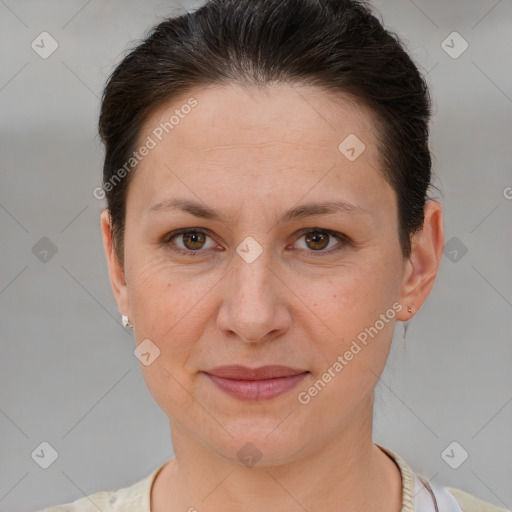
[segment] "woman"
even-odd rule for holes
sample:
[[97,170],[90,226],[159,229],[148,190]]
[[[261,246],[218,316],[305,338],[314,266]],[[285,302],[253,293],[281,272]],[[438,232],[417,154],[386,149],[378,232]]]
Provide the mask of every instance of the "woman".
[[100,221],[113,291],[124,323],[133,327],[142,372],[152,395],[169,419],[175,456],[144,479],[116,492],[101,492],[52,510],[87,511],[284,511],[494,511],[501,510],[461,490],[426,482],[395,452],[372,442],[374,389],[385,366],[396,321],[409,321],[420,308],[433,288],[444,245],[442,205],[427,196],[431,180],[431,157],[428,145],[430,102],[427,86],[396,36],[385,30],[364,3],[344,0],[212,0],[194,13],[163,21],[113,72],[104,91],[99,127],[106,149],[103,187],[108,202]]

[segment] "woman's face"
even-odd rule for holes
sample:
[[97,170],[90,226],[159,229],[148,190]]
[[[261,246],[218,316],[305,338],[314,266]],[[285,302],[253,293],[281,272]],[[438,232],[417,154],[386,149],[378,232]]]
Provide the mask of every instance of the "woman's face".
[[[141,368],[150,391],[170,420],[173,430],[234,461],[247,453],[272,464],[313,452],[344,432],[369,428],[374,387],[385,365],[396,319],[407,319],[409,263],[402,258],[398,236],[396,195],[381,175],[371,112],[347,99],[342,101],[319,89],[285,85],[255,89],[219,85],[195,91],[152,114],[140,135],[141,159],[128,191],[125,239],[124,284],[121,267],[111,261],[111,277],[120,311],[129,316],[141,354]],[[270,385],[238,383],[234,394],[225,391],[207,374],[224,365],[241,365],[252,368],[278,364],[304,373],[298,377],[273,381],[280,394],[271,395]],[[102,220],[108,255],[109,249],[106,211]]]

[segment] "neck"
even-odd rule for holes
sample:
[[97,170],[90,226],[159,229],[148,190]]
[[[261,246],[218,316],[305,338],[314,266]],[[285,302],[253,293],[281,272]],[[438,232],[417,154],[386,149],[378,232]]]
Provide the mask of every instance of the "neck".
[[282,464],[248,467],[220,456],[190,436],[177,425],[172,424],[172,434],[175,456],[160,472],[153,486],[151,504],[152,512],[172,512],[179,510],[192,511],[205,509],[214,512],[277,510],[288,512],[303,510],[332,512],[363,510],[370,512],[397,512],[401,511],[402,485],[399,467],[373,443],[371,435],[373,396],[358,418],[335,438],[306,454]]

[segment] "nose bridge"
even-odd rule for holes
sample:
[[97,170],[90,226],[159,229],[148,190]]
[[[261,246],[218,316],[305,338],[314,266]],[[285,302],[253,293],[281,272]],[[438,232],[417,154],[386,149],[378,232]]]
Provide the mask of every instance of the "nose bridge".
[[222,329],[236,332],[244,341],[257,341],[263,339],[271,332],[283,328],[286,322],[278,296],[279,279],[277,283],[273,270],[271,251],[251,237],[247,237],[236,249],[237,253],[233,258],[233,270],[230,274],[229,294],[223,305],[220,320]]
[[[251,237],[247,237],[237,248],[237,254],[234,258],[233,287],[233,296],[237,298],[236,303],[248,305],[251,304],[253,308],[257,308],[260,315],[270,308],[273,302],[272,283],[271,259],[270,250],[265,248],[261,244]],[[240,313],[245,314],[244,307]]]

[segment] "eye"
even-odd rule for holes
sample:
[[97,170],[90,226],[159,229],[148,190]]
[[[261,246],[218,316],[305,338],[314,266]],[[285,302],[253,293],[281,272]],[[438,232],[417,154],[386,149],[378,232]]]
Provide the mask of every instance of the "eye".
[[[306,231],[302,231],[299,240],[304,239],[305,250],[309,252],[324,253],[330,253],[340,249],[344,245],[348,242],[347,237],[345,235],[327,230],[318,228],[314,228]],[[338,240],[337,248],[335,243],[333,249],[330,243],[334,239]],[[324,250],[329,247],[329,249]]]
[[[164,245],[168,246],[172,251],[187,255],[197,255],[209,249],[213,249],[217,246],[205,230],[196,228],[190,228],[171,233],[163,238]],[[347,237],[340,233],[318,228],[309,229],[300,231],[298,240],[304,239],[303,249],[311,253],[330,253],[341,249],[348,241]],[[334,250],[331,243],[334,238],[338,240],[338,248],[334,243]],[[210,247],[206,243],[207,239],[211,240]]]
[[[205,248],[205,242],[209,237],[206,231],[200,229],[193,228],[185,230],[176,231],[165,237],[164,243],[169,245],[170,249],[181,254],[194,255],[200,253],[200,249]],[[209,247],[206,246],[206,249],[214,248],[216,244],[212,241],[213,245]],[[175,239],[183,245],[181,246],[177,243],[173,242]]]

